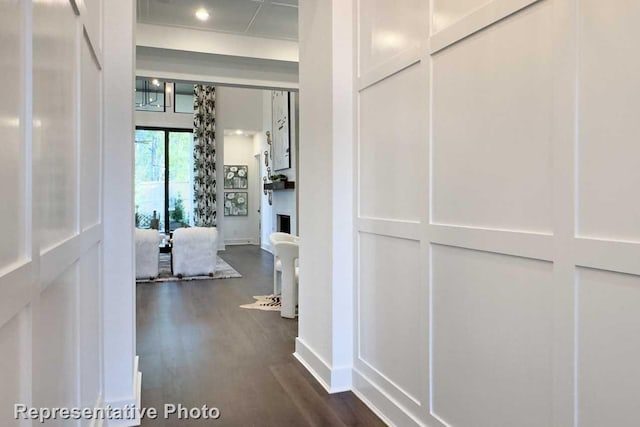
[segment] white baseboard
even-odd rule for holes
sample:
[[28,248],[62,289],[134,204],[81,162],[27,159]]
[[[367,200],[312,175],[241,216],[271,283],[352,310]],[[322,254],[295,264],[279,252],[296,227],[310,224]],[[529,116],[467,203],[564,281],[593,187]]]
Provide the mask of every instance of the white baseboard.
[[[112,408],[124,408],[127,404],[130,408],[133,404],[137,409],[141,409],[141,394],[142,374],[139,370],[139,356],[136,356],[134,368],[134,385],[133,396],[129,399],[105,402],[105,406],[109,406]],[[139,426],[141,422],[138,411],[134,419],[112,420],[105,420],[105,427],[130,427]]]
[[386,424],[390,426],[415,427],[428,427],[428,425],[422,422],[409,413],[381,388],[354,367],[353,372],[353,393],[381,419]]
[[[102,418],[93,418],[88,426],[93,427],[103,427],[104,421]],[[94,407],[96,409],[102,409],[106,406],[105,405],[104,401],[101,395],[99,395],[96,400]]]
[[273,253],[271,249],[271,245],[268,243],[263,241],[261,245],[261,249],[266,251],[270,253]]
[[225,241],[225,245],[258,245],[258,243],[257,239],[253,238],[241,238],[237,239],[226,239]]
[[337,393],[351,390],[352,386],[352,371],[351,367],[336,368],[332,368],[313,350],[300,338],[296,338],[296,349],[294,356],[316,379],[328,393]]

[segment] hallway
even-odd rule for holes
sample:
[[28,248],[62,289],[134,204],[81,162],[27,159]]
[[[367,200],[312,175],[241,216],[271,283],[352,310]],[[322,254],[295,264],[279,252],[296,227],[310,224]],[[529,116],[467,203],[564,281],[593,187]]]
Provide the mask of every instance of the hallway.
[[238,279],[137,285],[137,346],[143,378],[142,387],[142,407],[162,410],[165,403],[181,404],[186,407],[200,407],[204,404],[221,409],[220,420],[142,420],[142,426],[212,425],[229,426],[369,426],[384,425],[351,392],[329,395],[292,356],[297,329],[297,321],[282,319],[277,312],[240,309],[238,305],[252,302],[252,296],[268,294],[272,292],[272,256],[255,246],[230,246],[220,255],[244,276]]

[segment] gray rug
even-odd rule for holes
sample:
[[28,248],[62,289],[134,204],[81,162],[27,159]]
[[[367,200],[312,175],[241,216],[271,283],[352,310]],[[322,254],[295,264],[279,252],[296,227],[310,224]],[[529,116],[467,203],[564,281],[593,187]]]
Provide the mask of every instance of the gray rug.
[[160,282],[177,281],[205,280],[218,279],[240,278],[243,276],[219,256],[217,256],[216,267],[216,272],[211,276],[192,276],[179,278],[172,275],[171,268],[171,256],[167,253],[160,253],[159,258],[159,276],[154,279],[137,279],[136,283]]

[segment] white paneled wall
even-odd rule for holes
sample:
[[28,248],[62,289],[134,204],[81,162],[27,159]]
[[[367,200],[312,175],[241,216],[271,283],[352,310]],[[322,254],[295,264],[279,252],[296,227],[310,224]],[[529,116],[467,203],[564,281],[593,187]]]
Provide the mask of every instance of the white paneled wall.
[[[102,164],[101,114],[102,96],[101,33],[102,5],[100,0],[80,2],[2,0],[0,4],[0,67],[4,81],[4,94],[0,109],[0,125],[3,141],[0,162],[1,197],[0,216],[3,232],[3,241],[0,250],[0,404],[0,426],[23,425],[13,418],[13,404],[20,403],[42,407],[93,407],[100,403],[102,386],[101,359],[102,226],[101,222]],[[70,421],[58,420],[47,425],[71,425]]]
[[640,56],[636,55],[640,6],[636,1],[537,0],[359,0],[355,15],[356,42],[357,206],[354,391],[391,424],[463,427],[637,425],[640,345],[640,203],[636,194],[640,179],[638,133]]
[[22,164],[25,155],[25,151],[22,139],[21,119],[23,107],[21,98],[23,83],[23,70],[19,59],[23,57],[23,49],[20,30],[21,26],[22,9],[20,0],[0,2],[0,66],[4,74],[4,79],[7,84],[4,93],[4,102],[0,102],[0,132],[3,136],[3,150],[0,159],[0,179],[3,184],[0,191],[3,200],[11,200],[15,203],[0,203],[0,218],[7,222],[4,228],[3,239],[14,244],[0,245],[0,266],[7,266],[21,259],[25,259],[27,245],[25,233],[25,226],[22,215],[25,209],[24,187],[26,183],[25,177],[21,174]]
[[[552,16],[552,4],[546,2],[490,27],[462,42],[451,46],[432,56],[432,220],[436,223],[511,230],[527,230],[549,234],[552,227],[551,197],[551,146],[550,142],[552,101],[552,35],[549,29]],[[509,59],[497,68],[498,57]],[[518,109],[514,103],[525,100]],[[479,110],[492,114],[478,114]]]

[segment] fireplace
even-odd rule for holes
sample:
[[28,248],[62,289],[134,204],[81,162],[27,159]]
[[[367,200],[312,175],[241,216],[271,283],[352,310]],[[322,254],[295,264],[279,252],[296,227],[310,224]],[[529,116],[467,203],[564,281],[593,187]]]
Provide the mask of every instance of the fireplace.
[[291,225],[290,216],[288,215],[284,215],[278,214],[277,217],[277,231],[280,232],[291,234]]

